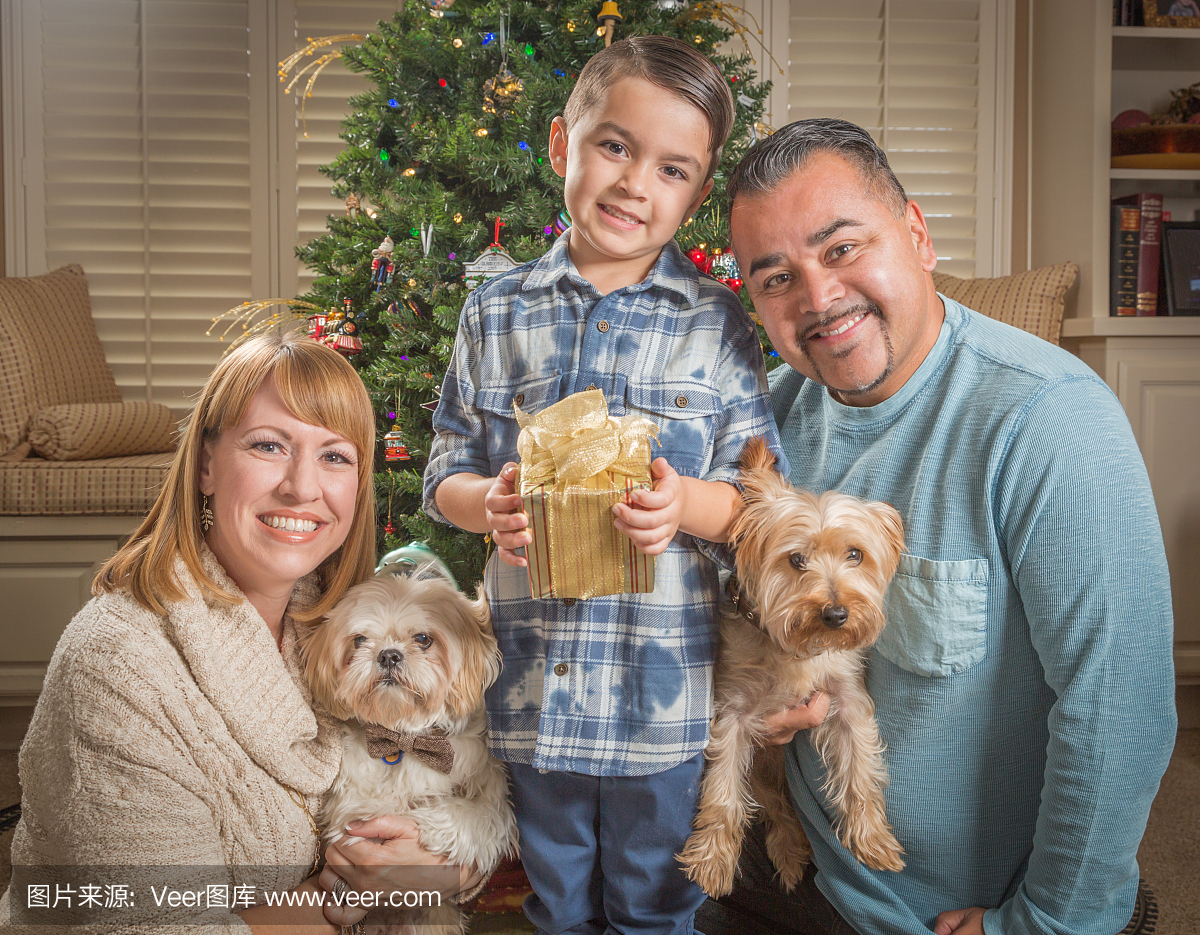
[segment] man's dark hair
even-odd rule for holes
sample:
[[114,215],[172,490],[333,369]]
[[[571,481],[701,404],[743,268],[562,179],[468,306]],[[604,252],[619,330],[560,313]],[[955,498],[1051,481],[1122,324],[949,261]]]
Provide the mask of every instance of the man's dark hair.
[[897,217],[903,217],[908,200],[905,191],[888,164],[887,157],[867,131],[855,124],[836,118],[813,118],[790,123],[752,146],[731,175],[725,190],[731,204],[738,195],[753,196],[771,193],[778,190],[792,174],[805,167],[813,155],[832,152],[856,168],[871,194],[883,201]]
[[565,107],[563,116],[568,133],[583,115],[600,104],[608,89],[620,80],[630,77],[641,78],[674,94],[696,107],[706,116],[710,132],[708,149],[712,153],[705,180],[711,177],[720,159],[722,149],[731,131],[734,118],[733,99],[726,80],[712,61],[681,40],[665,36],[650,35],[630,37],[616,42],[592,56],[581,71]]

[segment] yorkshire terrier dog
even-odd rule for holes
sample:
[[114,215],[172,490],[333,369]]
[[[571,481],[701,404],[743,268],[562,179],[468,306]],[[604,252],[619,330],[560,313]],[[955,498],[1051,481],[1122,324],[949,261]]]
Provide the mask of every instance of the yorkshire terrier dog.
[[679,857],[689,877],[714,898],[731,892],[746,828],[757,806],[764,807],[767,851],[788,891],[798,882],[812,853],[789,796],[784,769],[784,746],[767,744],[766,717],[808,699],[817,689],[829,694],[831,707],[823,723],[807,733],[827,770],[825,793],[837,814],[835,829],[842,844],[871,869],[903,870],[902,851],[886,817],[883,792],[888,780],[873,702],[864,686],[863,657],[884,627],[883,599],[904,547],[901,516],[887,503],[867,502],[830,491],[819,496],[795,489],[773,469],[775,459],[761,438],[748,442],[741,459],[745,507],[731,530],[741,591],[735,594],[735,609],[721,612],[719,656],[715,674],[715,708],[694,829]]
[[[488,751],[482,693],[500,674],[500,657],[485,598],[470,601],[444,578],[384,574],[353,587],[326,618],[303,634],[301,650],[306,676],[315,698],[344,723],[342,768],[318,816],[327,842],[340,838],[349,822],[391,814],[409,817],[418,825],[422,846],[458,865],[471,865],[488,875],[505,855],[517,852],[517,830],[508,797],[506,769]],[[441,907],[387,912],[386,922],[373,924],[374,912],[365,920],[373,930],[453,933],[466,932],[466,920],[456,904],[447,901]]]

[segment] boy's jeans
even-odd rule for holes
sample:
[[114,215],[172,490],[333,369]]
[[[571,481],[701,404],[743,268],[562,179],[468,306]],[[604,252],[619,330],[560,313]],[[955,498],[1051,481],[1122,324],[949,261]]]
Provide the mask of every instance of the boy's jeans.
[[543,935],[622,933],[654,935],[691,935],[693,914],[706,898],[700,888],[688,880],[675,857],[691,832],[704,756],[700,753],[665,772],[639,777],[600,777],[574,773],[542,772],[526,765],[509,763],[515,811],[521,839],[521,858],[535,893],[524,902],[524,912]]

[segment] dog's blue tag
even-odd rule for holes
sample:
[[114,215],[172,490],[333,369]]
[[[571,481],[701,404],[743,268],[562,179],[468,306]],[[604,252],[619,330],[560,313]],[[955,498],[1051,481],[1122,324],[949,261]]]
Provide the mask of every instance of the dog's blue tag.
[[397,750],[393,759],[386,756],[381,757],[381,760],[388,765],[396,765],[401,761],[404,755],[403,751]]

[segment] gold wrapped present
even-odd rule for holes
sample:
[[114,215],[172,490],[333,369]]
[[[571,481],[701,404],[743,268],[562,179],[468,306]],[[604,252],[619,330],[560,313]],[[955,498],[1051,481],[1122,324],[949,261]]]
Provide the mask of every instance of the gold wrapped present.
[[638,489],[651,489],[651,438],[657,440],[657,426],[643,416],[610,417],[602,390],[587,390],[572,395],[532,416],[514,406],[521,431],[517,441],[521,465],[518,483],[533,540],[526,548],[531,594],[539,598],[585,598],[622,593],[648,593],[654,590],[654,558],[638,551],[631,541],[614,527],[612,507]]

